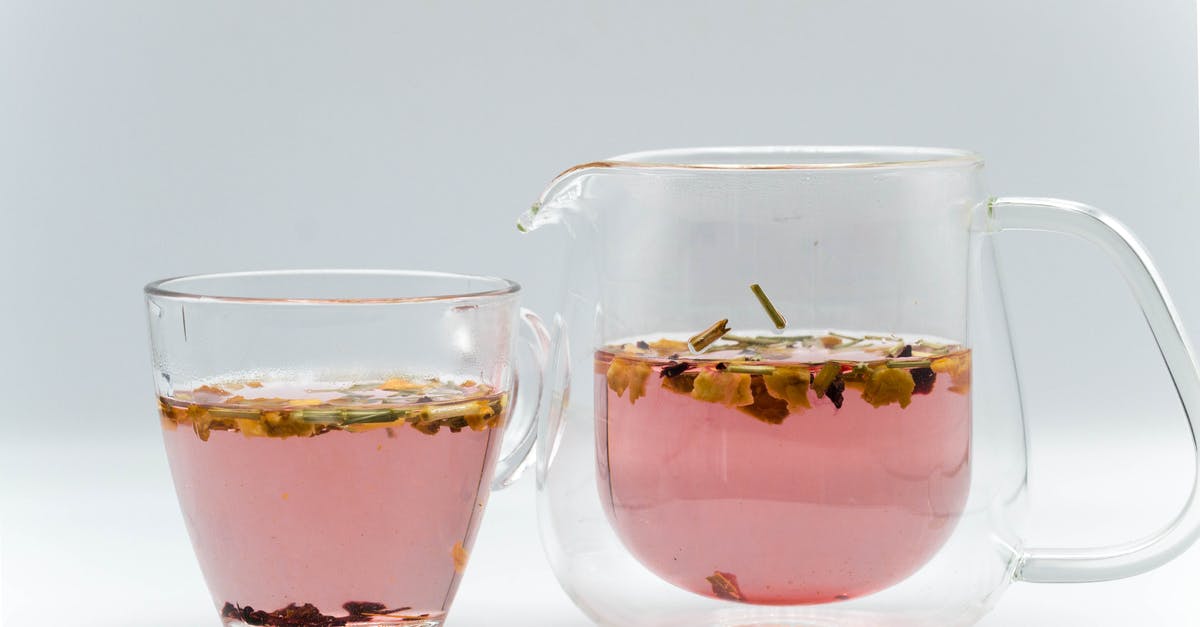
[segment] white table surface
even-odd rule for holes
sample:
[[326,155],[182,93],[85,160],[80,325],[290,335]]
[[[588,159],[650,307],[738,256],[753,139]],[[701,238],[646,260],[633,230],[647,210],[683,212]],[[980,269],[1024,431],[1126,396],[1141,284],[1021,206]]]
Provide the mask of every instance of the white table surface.
[[[10,436],[0,446],[0,514],[0,611],[4,627],[44,627],[45,608],[58,606],[55,615],[70,619],[52,624],[136,627],[204,626],[217,624],[174,499],[160,442],[152,432],[133,438],[54,439]],[[1185,447],[1149,442],[1110,443],[1109,448],[1128,452],[1110,463],[1089,453],[1033,455],[1033,474],[1050,478],[1034,482],[1035,536],[1051,540],[1128,539],[1129,534],[1152,529],[1157,518],[1177,506],[1190,466]],[[591,625],[558,587],[539,547],[532,476],[527,476],[509,490],[494,494],[449,622],[452,627],[539,625],[566,627]],[[1014,584],[981,627],[1134,627],[1200,625],[1200,548],[1154,572],[1121,581],[1081,585]],[[1147,478],[1169,473],[1166,487],[1147,488]]]

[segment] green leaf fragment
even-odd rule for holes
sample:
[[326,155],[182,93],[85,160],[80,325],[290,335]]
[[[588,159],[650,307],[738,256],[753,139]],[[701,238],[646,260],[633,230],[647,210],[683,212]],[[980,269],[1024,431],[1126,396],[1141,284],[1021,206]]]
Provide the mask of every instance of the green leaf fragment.
[[841,366],[834,362],[826,362],[814,378],[812,383],[812,387],[818,398],[823,398],[830,385],[831,385],[841,372]]

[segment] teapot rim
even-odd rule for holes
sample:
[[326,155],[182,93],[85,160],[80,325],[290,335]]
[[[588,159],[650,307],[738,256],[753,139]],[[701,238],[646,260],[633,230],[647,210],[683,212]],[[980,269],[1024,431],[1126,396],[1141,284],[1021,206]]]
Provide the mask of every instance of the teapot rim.
[[571,168],[604,167],[705,170],[826,170],[931,167],[980,167],[984,159],[976,152],[964,149],[929,147],[875,145],[765,145],[761,146],[718,146],[660,149],[631,152]]

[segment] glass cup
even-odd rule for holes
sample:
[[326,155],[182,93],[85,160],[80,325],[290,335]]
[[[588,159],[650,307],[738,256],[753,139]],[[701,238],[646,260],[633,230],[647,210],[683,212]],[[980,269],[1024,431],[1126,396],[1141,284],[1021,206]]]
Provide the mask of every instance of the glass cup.
[[1144,573],[1186,550],[1200,533],[1200,500],[1195,498],[1151,537],[1115,546],[1064,548],[1029,546],[1025,539],[1027,461],[1024,418],[992,245],[1002,231],[1028,229],[1073,233],[1106,251],[1132,287],[1176,386],[1195,445],[1200,407],[1200,377],[1165,290],[1143,249],[1123,227],[1096,209],[1064,200],[989,197],[980,156],[961,150],[894,147],[800,147],[688,149],[642,152],[577,166],[561,174],[517,223],[525,231],[562,226],[567,239],[561,316],[556,318],[547,377],[554,405],[539,428],[537,461],[541,535],[552,566],[571,598],[598,624],[620,626],[876,625],[921,627],[971,624],[993,605],[1010,582],[1091,582]]
[[[518,307],[518,284],[504,279],[427,272],[313,270],[204,275],[161,280],[145,287],[155,380],[166,448],[181,508],[204,576],[224,625],[442,625],[466,565],[490,490],[508,485],[522,468],[532,447],[548,335],[535,315]],[[520,318],[527,357],[513,359]],[[517,410],[517,367],[526,382]]]

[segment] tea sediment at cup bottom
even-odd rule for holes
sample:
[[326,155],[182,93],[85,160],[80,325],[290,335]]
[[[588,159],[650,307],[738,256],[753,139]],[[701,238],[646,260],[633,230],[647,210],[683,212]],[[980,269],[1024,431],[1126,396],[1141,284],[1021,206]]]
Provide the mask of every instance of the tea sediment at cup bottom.
[[817,332],[787,335],[763,334],[728,335],[697,355],[677,336],[649,336],[603,347],[595,354],[598,484],[609,520],[627,549],[650,571],[674,585],[707,596],[754,604],[811,604],[851,599],[890,587],[914,573],[934,555],[951,534],[966,502],[970,478],[970,350],[951,342],[880,334]]
[[184,517],[210,590],[226,624],[275,625],[437,625],[445,615],[464,570],[486,500],[507,407],[505,394],[480,383],[397,377],[375,381],[297,383],[245,380],[209,381],[159,398],[166,447]]

